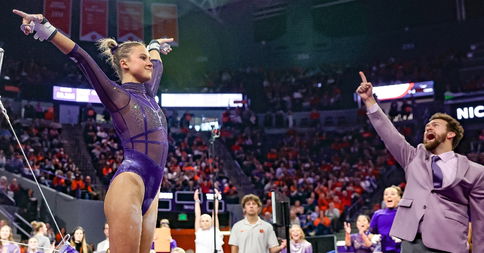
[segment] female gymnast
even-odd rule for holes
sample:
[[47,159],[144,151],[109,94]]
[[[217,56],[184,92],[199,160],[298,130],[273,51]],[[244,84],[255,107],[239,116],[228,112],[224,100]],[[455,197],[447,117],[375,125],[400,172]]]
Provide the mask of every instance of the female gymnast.
[[61,33],[40,14],[30,14],[17,10],[12,11],[23,18],[21,29],[27,36],[35,32],[34,38],[41,41],[46,40],[51,42],[63,53],[69,56],[79,67],[97,93],[101,101],[112,116],[114,128],[122,142],[124,150],[124,160],[112,180],[105,198],[104,210],[109,226],[110,253],[142,253],[149,252],[153,237],[157,218],[158,194],[162,178],[168,150],[167,129],[166,119],[155,99],[163,69],[160,54],[167,54],[172,50],[167,43],[174,39],[159,39],[151,41],[147,48],[142,42],[129,41],[119,44],[112,39],[104,39],[100,41],[99,48],[110,64],[115,70],[120,80],[121,85],[111,81],[88,54],[73,41]]

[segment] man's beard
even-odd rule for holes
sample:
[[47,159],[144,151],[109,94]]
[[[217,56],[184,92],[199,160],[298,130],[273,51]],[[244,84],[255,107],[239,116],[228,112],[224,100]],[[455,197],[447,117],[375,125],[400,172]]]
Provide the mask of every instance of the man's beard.
[[434,139],[430,141],[426,141],[424,136],[424,144],[425,148],[429,151],[435,150],[441,143],[445,142],[446,136],[446,134],[441,134],[443,135],[436,135]]

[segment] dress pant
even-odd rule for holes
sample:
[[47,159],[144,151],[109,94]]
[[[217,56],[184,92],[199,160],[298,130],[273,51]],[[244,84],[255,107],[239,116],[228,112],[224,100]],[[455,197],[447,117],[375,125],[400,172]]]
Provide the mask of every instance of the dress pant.
[[401,245],[401,253],[423,253],[434,252],[445,253],[448,251],[442,251],[434,249],[429,248],[425,246],[422,240],[421,235],[419,232],[416,237],[413,241],[403,241]]

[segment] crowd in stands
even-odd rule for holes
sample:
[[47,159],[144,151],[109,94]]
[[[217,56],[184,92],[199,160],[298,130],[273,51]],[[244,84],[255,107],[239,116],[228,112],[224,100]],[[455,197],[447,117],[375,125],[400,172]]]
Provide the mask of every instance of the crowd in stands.
[[470,138],[469,147],[467,157],[471,160],[480,164],[484,164],[484,130],[480,128],[480,130],[473,131],[465,134],[468,134],[473,137]]
[[[99,199],[99,193],[93,188],[91,176],[83,176],[83,174],[65,151],[63,145],[63,141],[60,135],[62,131],[61,125],[52,122],[38,119],[28,120],[22,119],[14,121],[14,128],[32,168],[34,174],[38,179],[41,184],[45,185],[78,198],[91,199]],[[3,168],[10,172],[20,174],[28,178],[32,178],[32,174],[13,135],[10,131],[7,122],[3,121],[0,131],[0,168]]]
[[[479,90],[484,87],[483,77],[479,75],[470,77],[459,76],[459,71],[467,57],[460,53],[450,52],[444,54],[433,56],[428,55],[409,59],[392,57],[386,59],[363,63],[359,65],[337,64],[323,64],[318,66],[305,68],[296,67],[292,68],[268,69],[256,67],[251,67],[235,70],[225,70],[217,72],[209,73],[199,79],[204,79],[202,87],[192,87],[191,91],[197,90],[203,92],[242,92],[258,106],[253,110],[262,111],[282,112],[287,113],[292,112],[343,108],[351,105],[353,99],[354,85],[357,70],[363,70],[375,85],[434,80],[442,88],[439,92],[466,92]],[[8,76],[8,84],[18,85],[46,83],[44,84],[61,83],[70,84],[75,87],[90,87],[77,68],[70,61],[64,64],[61,71],[54,71],[42,63],[32,59],[22,60],[7,59],[3,76]],[[255,101],[262,98],[261,104]],[[256,94],[259,98],[255,98]]]
[[384,85],[433,80],[440,88],[435,92],[465,92],[478,90],[484,87],[481,75],[474,78],[460,77],[458,72],[465,57],[459,53],[450,52],[435,56],[426,56],[408,59],[391,57],[387,59],[364,63],[360,65],[326,64],[311,68],[268,69],[258,68],[248,68],[236,70],[226,70],[206,75],[204,91],[219,92],[239,92],[250,95],[254,94],[264,97],[263,111],[282,112],[287,113],[292,112],[343,108],[351,104],[357,72],[361,70],[365,72],[374,85]]
[[74,87],[88,87],[87,81],[75,65],[69,62],[66,62],[61,69],[57,68],[49,67],[48,62],[42,62],[39,58],[23,59],[14,59],[7,57],[3,65],[5,69],[2,69],[2,77],[8,84],[20,87],[24,85],[46,85],[55,82],[63,82],[71,84]]

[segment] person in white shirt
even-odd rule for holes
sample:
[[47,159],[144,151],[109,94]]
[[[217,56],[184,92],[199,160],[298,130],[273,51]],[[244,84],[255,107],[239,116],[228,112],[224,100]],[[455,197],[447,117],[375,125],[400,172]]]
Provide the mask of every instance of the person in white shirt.
[[195,245],[196,253],[214,253],[214,226],[216,230],[215,232],[217,240],[216,241],[216,248],[218,253],[223,253],[222,245],[224,244],[223,240],[223,236],[219,230],[218,209],[220,192],[215,188],[214,205],[213,220],[212,222],[212,217],[208,214],[201,214],[200,202],[199,195],[199,190],[196,190],[194,194],[195,206]]
[[231,246],[231,253],[278,253],[286,247],[286,240],[283,240],[279,246],[279,244],[274,231],[272,225],[258,217],[262,205],[259,197],[253,194],[250,194],[243,197],[241,203],[245,217],[244,219],[234,224],[231,231],[229,242]]
[[96,251],[93,253],[106,253],[109,248],[109,225],[106,223],[105,222],[104,229],[104,233],[106,237],[106,239],[102,241],[97,244]]

